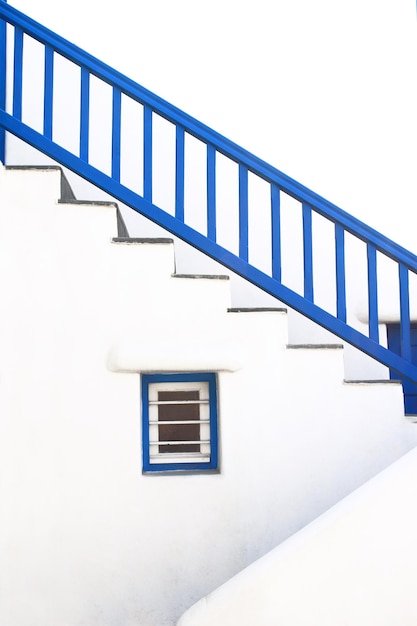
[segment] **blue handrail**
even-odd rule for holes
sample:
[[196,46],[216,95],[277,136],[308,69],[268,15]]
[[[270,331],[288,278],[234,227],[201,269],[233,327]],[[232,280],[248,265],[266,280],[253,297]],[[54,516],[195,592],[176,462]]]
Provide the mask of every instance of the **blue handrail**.
[[[417,367],[411,363],[409,273],[417,273],[416,256],[270,165],[195,119],[0,0],[0,47],[2,52],[0,70],[0,128],[15,135],[206,254],[403,376],[417,383]],[[55,57],[57,53],[79,68],[80,93],[78,150],[74,154],[54,139],[55,102],[54,97]],[[380,344],[377,278],[378,255],[389,257],[398,267],[398,303],[400,314],[402,345],[401,357]],[[302,294],[282,283],[281,201],[285,194],[302,204],[302,245],[304,280]],[[335,290],[335,314],[317,305],[314,292],[313,220],[316,213],[334,224]],[[368,312],[369,323],[367,335],[348,323],[345,238],[346,232],[366,245]],[[154,201],[154,123],[157,116],[168,120],[175,128],[175,193],[173,214],[156,205]],[[142,172],[143,192],[139,193],[123,183],[121,175],[121,160],[122,98],[128,98],[140,105],[143,111]],[[186,166],[186,138],[190,134],[206,147],[206,226],[204,234],[187,224],[184,208]],[[91,77],[110,85],[112,96],[110,174],[95,166],[90,161],[91,126]],[[271,250],[270,271],[263,270],[251,263],[251,231],[249,201],[249,176],[256,176],[270,187],[270,231],[268,244]],[[23,69],[24,47],[27,38],[33,38],[44,47],[43,131],[31,127],[22,117],[23,90],[25,78]],[[218,221],[218,167],[220,154],[237,166],[238,252],[221,245],[217,241]],[[6,65],[5,28],[6,22],[14,32],[12,62]],[[10,106],[6,111],[6,67],[13,67],[13,87]],[[0,151],[0,161],[5,162],[4,151]]]

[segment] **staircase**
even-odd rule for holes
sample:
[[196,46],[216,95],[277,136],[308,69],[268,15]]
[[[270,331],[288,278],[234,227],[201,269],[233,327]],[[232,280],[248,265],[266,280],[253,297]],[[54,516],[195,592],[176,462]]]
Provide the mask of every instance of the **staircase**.
[[[0,16],[3,20],[0,48],[4,51],[0,95],[0,127],[26,142],[165,229],[389,368],[411,382],[417,381],[417,369],[412,360],[410,323],[417,304],[411,285],[417,269],[417,259],[414,255],[245,150],[1,1]],[[58,56],[67,60],[67,69],[76,79],[80,99],[75,112],[75,121],[66,115],[66,125],[79,128],[79,138],[74,142],[56,131],[56,121],[66,104],[56,85]],[[94,108],[93,88],[98,83],[109,90],[111,121],[100,129],[100,138],[107,136],[108,152],[104,160],[91,129],[98,112]],[[291,249],[291,258],[287,261],[282,254],[295,229],[285,232],[282,212],[289,202],[291,214],[300,213],[300,239]],[[383,324],[393,311],[400,328],[400,355],[387,347]],[[40,120],[33,121],[23,94],[32,94],[35,85],[43,85]],[[125,112],[129,105],[135,112],[132,119],[141,121],[137,143],[126,153],[125,139],[134,133]],[[316,268],[326,268],[328,282],[333,286],[331,298],[322,300],[317,293],[321,277]],[[28,59],[25,50],[32,41],[40,43],[41,63],[26,70]],[[362,310],[358,320],[356,303],[351,301],[349,287],[351,282],[363,284]],[[302,283],[295,289],[288,277],[288,268],[294,266],[294,256],[302,268]],[[383,299],[390,303],[387,315],[382,301],[387,264],[394,275],[393,288]],[[126,163],[133,159],[141,164],[142,171],[132,183],[126,175]],[[358,245],[365,260],[358,275],[350,276],[351,258],[358,257]],[[166,200],[157,182],[160,167],[166,173],[161,187],[172,187],[171,199]],[[329,245],[323,246],[323,233],[331,229]],[[6,105],[6,85],[11,83],[12,87]],[[189,208],[190,184],[195,194]],[[6,46],[6,22],[8,26],[10,46]],[[321,254],[330,247],[334,250],[329,257]],[[162,151],[157,139],[165,134]],[[202,181],[198,190],[194,189],[194,180]],[[172,172],[171,181],[167,184],[168,171]],[[0,157],[7,160],[2,147]],[[6,71],[12,74],[8,81]]]

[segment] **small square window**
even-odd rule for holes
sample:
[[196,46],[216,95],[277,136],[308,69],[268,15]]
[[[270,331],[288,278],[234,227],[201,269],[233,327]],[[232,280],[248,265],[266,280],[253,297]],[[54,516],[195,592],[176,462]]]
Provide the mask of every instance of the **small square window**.
[[145,472],[179,470],[197,470],[216,469],[218,464],[216,375],[212,373],[198,373],[196,374],[155,374],[142,376],[142,420],[143,442],[143,468]]

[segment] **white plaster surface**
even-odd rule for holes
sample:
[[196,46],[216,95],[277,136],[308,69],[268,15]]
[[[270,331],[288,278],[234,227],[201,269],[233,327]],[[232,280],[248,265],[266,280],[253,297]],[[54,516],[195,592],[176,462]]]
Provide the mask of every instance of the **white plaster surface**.
[[235,371],[241,368],[244,361],[244,354],[239,345],[228,342],[226,338],[216,337],[213,342],[205,341],[189,341],[185,338],[178,340],[167,340],[163,342],[144,342],[134,343],[128,339],[119,342],[112,347],[109,355],[108,366],[112,371],[141,373],[148,372],[173,372],[178,370],[185,371]]
[[[58,171],[0,170],[0,286],[2,295],[0,344],[0,623],[9,626],[120,626],[172,626],[186,609],[257,559],[416,445],[417,431],[403,416],[401,387],[395,384],[345,385],[342,349],[288,349],[287,316],[281,311],[230,312],[229,280],[174,277],[174,248],[172,244],[119,244],[111,241],[117,235],[115,205],[57,203],[61,178]],[[218,370],[220,469],[217,474],[144,476],[141,469],[140,374],[136,371],[116,372],[108,368],[115,346],[126,346],[126,337],[132,338],[127,357],[146,369],[139,347],[155,345],[154,368],[165,350],[167,363],[179,370],[191,364],[191,345],[196,347],[196,363]],[[201,362],[197,346],[211,345],[207,353]]]
[[178,622],[178,626],[250,626],[332,626],[339,624],[362,626],[392,626],[396,624],[412,626],[417,622],[417,604],[415,594],[415,583],[417,576],[417,547],[415,539],[415,530],[417,522],[417,507],[414,495],[417,476],[417,452],[412,451],[285,542],[189,609]]

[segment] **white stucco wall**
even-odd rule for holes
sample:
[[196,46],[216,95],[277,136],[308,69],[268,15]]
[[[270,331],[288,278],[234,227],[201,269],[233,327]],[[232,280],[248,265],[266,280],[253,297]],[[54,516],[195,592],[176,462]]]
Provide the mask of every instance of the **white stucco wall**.
[[[401,386],[394,384],[344,384],[343,349],[287,348],[287,319],[283,311],[230,312],[229,281],[223,279],[175,277],[173,244],[127,244],[110,242],[116,234],[116,206],[56,203],[60,186],[59,171],[0,170],[0,290],[4,294],[0,332],[0,499],[3,504],[0,528],[0,623],[10,626],[65,626],[85,623],[91,626],[172,626],[185,610],[417,444],[416,426],[403,418]],[[220,472],[206,475],[143,475],[141,470],[140,371],[209,368],[218,373],[219,398]]]
[[417,558],[415,536],[417,509],[414,496],[417,473],[417,456],[414,450],[287,541],[191,608],[178,622],[178,626],[208,626],[214,624],[221,626],[248,626],[255,623],[261,626],[333,626],[337,624],[354,624],[358,626],[390,626],[394,624],[413,625],[417,622],[417,606],[415,598],[415,582],[417,574]]

